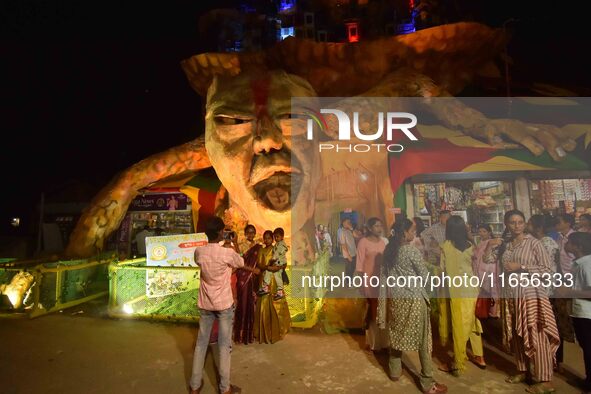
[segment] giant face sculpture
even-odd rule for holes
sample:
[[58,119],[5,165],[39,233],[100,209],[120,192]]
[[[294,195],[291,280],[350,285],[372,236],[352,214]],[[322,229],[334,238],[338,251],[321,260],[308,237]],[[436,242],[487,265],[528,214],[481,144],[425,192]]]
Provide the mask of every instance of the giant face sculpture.
[[[230,53],[197,55],[183,62],[183,67],[193,88],[207,99],[205,136],[150,157],[125,170],[99,192],[81,218],[71,236],[66,256],[88,256],[103,249],[106,237],[118,228],[132,200],[140,190],[169,177],[192,174],[213,165],[228,193],[230,204],[261,230],[283,227],[288,235],[291,228],[298,232],[291,236],[302,240],[301,245],[308,245],[305,234],[313,235],[314,227],[312,220],[318,164],[317,158],[305,160],[303,154],[307,146],[305,141],[294,143],[299,136],[293,133],[295,120],[290,113],[290,97],[295,96],[356,97],[419,97],[450,96],[459,92],[478,74],[494,75],[493,58],[504,48],[505,40],[502,31],[474,23],[458,23],[424,30],[411,34],[355,44],[321,43],[306,40],[288,39],[263,52],[242,54]],[[433,106],[432,110],[442,123],[499,148],[522,145],[536,155],[547,152],[556,160],[560,160],[576,146],[575,142],[554,126],[528,125],[512,120],[488,120],[480,113],[450,99],[445,106]],[[380,199],[384,209],[392,205],[388,195]],[[326,134],[334,136],[334,130],[329,126]],[[387,174],[381,177],[387,183]]]
[[292,209],[298,212],[294,226],[299,229],[312,217],[314,210],[314,191],[318,176],[318,157],[314,156],[311,161],[309,152],[313,145],[313,141],[307,141],[301,133],[303,122],[291,113],[291,97],[315,97],[315,92],[307,81],[281,71],[272,71],[267,73],[244,73],[236,77],[216,77],[208,91],[206,104],[205,135],[205,144],[211,163],[223,185],[228,190],[230,205],[240,210],[243,215],[261,231],[281,227],[289,234],[291,229]]

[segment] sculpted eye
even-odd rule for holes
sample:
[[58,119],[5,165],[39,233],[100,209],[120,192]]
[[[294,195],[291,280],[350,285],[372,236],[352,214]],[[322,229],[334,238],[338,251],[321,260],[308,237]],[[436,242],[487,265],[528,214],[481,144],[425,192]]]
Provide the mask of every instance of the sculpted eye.
[[287,113],[279,115],[279,119],[283,120],[286,119],[306,119],[310,117],[308,116],[303,114],[293,113]]
[[245,118],[228,116],[224,115],[219,115],[214,117],[214,120],[216,124],[221,125],[238,125],[250,122],[252,120],[249,118]]

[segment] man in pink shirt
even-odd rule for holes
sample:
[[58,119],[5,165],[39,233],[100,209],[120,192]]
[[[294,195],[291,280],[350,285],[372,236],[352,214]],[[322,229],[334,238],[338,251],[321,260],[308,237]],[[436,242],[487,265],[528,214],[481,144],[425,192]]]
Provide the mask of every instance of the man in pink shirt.
[[244,266],[244,261],[238,250],[238,243],[228,239],[221,245],[225,225],[219,217],[213,217],[207,224],[205,232],[208,238],[208,245],[197,247],[195,251],[195,261],[201,267],[198,306],[200,311],[199,332],[195,348],[190,386],[192,394],[198,394],[202,386],[202,377],[204,364],[212,328],[214,321],[218,318],[219,326],[218,342],[219,352],[219,389],[222,394],[232,394],[232,387],[230,383],[230,357],[232,346],[232,338],[234,311],[234,301],[231,286],[231,277],[233,269],[246,269],[258,275],[259,269]]

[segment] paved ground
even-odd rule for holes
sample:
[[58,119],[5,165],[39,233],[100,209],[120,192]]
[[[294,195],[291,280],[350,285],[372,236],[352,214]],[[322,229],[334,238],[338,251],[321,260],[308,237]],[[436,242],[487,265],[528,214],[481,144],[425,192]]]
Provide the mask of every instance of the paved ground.
[[[105,313],[105,299],[55,314],[32,320],[13,319],[0,321],[0,393],[138,393],[187,393],[185,382],[189,379],[196,326],[142,321],[109,319]],[[413,377],[419,361],[413,354],[406,357],[407,368],[401,381],[394,383],[389,381],[385,373],[386,355],[373,355],[362,350],[364,339],[360,332],[328,334],[319,326],[309,330],[292,330],[284,340],[272,345],[235,346],[232,361],[232,381],[246,393],[265,393],[269,392],[300,393],[334,392],[349,393],[391,393],[395,392],[418,393]],[[512,386],[503,382],[504,375],[512,371],[511,359],[490,345],[486,352],[489,369],[482,371],[469,364],[466,375],[458,379],[437,371],[436,378],[450,386],[450,393],[524,393],[525,385]],[[567,373],[556,377],[558,393],[579,393],[575,386],[578,375],[582,375],[582,357],[578,347],[568,344],[567,349]],[[204,393],[214,393],[215,371],[211,355],[208,362]],[[435,356],[436,361],[444,359],[444,353],[437,349]],[[340,304],[329,300],[328,308]]]

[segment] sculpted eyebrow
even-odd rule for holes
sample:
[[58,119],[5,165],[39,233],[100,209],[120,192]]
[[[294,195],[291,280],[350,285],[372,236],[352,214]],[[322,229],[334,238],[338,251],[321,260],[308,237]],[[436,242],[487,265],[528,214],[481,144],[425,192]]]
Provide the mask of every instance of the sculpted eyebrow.
[[209,105],[208,112],[215,116],[223,114],[228,115],[253,116],[254,114],[254,110],[253,105],[244,105],[244,103],[232,105],[234,103],[214,103]]

